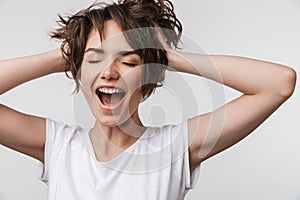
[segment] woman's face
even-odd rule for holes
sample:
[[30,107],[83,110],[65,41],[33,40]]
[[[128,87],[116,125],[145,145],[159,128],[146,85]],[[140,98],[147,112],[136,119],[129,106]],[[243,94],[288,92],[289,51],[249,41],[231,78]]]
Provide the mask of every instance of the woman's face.
[[142,59],[136,54],[123,35],[119,26],[112,20],[107,20],[104,25],[103,36],[101,41],[98,31],[94,28],[90,33],[87,42],[83,61],[81,69],[81,73],[80,80],[83,93],[98,123],[106,126],[113,127],[118,126],[132,118],[137,124],[139,121],[138,112],[138,106],[142,97],[141,89],[142,85]]

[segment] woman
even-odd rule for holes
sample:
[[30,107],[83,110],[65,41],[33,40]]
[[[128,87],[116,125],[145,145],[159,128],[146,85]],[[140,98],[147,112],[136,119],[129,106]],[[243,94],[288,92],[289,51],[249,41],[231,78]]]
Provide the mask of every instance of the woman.
[[[41,54],[27,57],[1,61],[0,66],[0,90],[1,94],[27,81],[56,72],[71,71],[78,88],[82,90],[96,120],[95,126],[91,129],[83,129],[40,117],[23,114],[2,105],[0,107],[0,143],[8,147],[37,159],[44,164],[43,173],[41,179],[49,185],[49,199],[182,199],[195,183],[200,164],[204,161],[238,142],[248,135],[279,107],[293,93],[296,76],[291,68],[276,64],[240,57],[193,54],[175,50],[181,34],[181,25],[173,11],[172,4],[168,1],[129,1],[98,7],[93,6],[65,19],[61,18],[61,28],[53,32],[53,37],[63,41],[62,48]],[[165,69],[197,75],[222,83],[243,93],[239,98],[212,112],[188,119],[177,125],[170,125],[157,128],[145,127],[139,118],[138,105],[149,96],[163,82]],[[216,68],[211,67],[210,59]]]

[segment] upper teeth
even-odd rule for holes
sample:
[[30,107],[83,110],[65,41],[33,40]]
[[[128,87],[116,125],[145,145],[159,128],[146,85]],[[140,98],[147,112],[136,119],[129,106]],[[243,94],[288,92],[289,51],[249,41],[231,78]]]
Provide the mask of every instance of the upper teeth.
[[108,94],[123,93],[123,91],[119,89],[115,88],[99,88],[98,91],[104,93]]

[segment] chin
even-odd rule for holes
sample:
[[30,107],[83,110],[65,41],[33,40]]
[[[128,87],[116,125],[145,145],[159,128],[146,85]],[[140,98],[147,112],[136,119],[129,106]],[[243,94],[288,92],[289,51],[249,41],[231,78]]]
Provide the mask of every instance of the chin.
[[104,126],[113,128],[114,127],[118,127],[125,123],[127,120],[116,119],[116,117],[111,116],[107,117],[105,116],[101,116],[103,117],[98,117],[97,119],[97,123],[98,123]]
[[118,123],[114,120],[116,119],[103,119],[103,116],[100,120],[98,117],[97,122],[97,123],[107,127],[117,127],[118,125]]

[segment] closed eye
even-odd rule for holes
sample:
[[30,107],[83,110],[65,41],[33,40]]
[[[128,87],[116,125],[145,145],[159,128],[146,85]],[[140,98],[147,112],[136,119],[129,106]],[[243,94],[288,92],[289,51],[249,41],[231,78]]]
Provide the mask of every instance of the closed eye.
[[88,61],[88,63],[93,64],[99,63],[103,60],[92,60]]
[[122,63],[130,67],[134,67],[138,64],[133,63],[123,62]]

